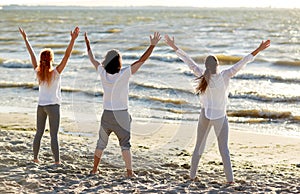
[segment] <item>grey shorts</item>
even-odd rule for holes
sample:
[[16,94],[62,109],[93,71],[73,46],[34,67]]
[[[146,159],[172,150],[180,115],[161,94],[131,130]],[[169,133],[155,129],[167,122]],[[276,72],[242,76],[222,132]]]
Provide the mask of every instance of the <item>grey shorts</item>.
[[104,110],[102,116],[101,120],[101,124],[99,132],[99,138],[97,142],[97,146],[96,149],[104,150],[106,147],[108,143],[109,135],[113,132],[115,133],[119,141],[119,144],[122,150],[129,150],[131,146],[130,143],[130,132],[131,122],[132,120],[130,115],[127,110],[113,111],[108,110]]

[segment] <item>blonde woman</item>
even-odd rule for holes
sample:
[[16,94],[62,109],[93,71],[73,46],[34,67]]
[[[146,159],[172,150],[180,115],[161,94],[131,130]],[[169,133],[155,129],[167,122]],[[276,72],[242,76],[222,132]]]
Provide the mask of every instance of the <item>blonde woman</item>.
[[34,138],[33,145],[34,162],[38,163],[39,161],[38,157],[40,146],[40,142],[44,132],[47,116],[49,119],[51,142],[51,148],[54,158],[54,163],[59,165],[60,161],[59,153],[58,134],[60,119],[61,90],[61,74],[67,64],[69,58],[71,54],[75,41],[79,34],[79,28],[77,27],[70,33],[71,38],[70,42],[60,63],[55,68],[53,65],[54,58],[54,54],[52,50],[47,48],[42,50],[40,54],[39,62],[38,63],[34,52],[29,42],[25,31],[21,27],[19,30],[25,42],[25,44],[30,56],[32,65],[36,73],[39,85],[39,97],[37,111],[37,118],[36,133]]

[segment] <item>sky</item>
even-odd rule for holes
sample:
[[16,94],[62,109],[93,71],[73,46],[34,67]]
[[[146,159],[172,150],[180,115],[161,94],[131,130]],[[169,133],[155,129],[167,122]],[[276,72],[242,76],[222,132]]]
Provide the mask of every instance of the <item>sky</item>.
[[84,0],[80,1],[70,0],[49,0],[1,0],[0,5],[18,4],[19,5],[52,5],[65,6],[69,5],[84,6],[150,6],[148,5],[155,6],[163,6],[178,7],[182,6],[191,7],[261,7],[284,8],[300,8],[300,0]]

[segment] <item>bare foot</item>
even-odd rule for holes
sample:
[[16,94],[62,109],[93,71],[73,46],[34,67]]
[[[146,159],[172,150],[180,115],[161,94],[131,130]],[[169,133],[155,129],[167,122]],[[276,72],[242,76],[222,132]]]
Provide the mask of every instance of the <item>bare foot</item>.
[[134,174],[132,170],[128,169],[127,170],[126,178],[136,178],[137,176],[138,175]]
[[55,165],[59,165],[61,163],[59,161],[54,163]]
[[35,163],[39,163],[39,160],[38,159],[34,159],[33,162]]

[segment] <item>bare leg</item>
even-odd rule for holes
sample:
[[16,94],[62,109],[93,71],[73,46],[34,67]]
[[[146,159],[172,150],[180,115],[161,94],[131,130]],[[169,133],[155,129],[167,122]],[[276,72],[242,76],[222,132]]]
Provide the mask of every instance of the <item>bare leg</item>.
[[132,169],[132,157],[130,149],[128,150],[122,150],[122,152],[123,160],[125,161],[125,165],[127,170],[127,177],[133,177],[134,175]]
[[101,155],[102,157],[103,150],[97,149],[95,151],[94,158],[94,162],[93,171],[92,169],[91,174],[96,174],[97,170],[98,170],[98,166],[101,160]]

